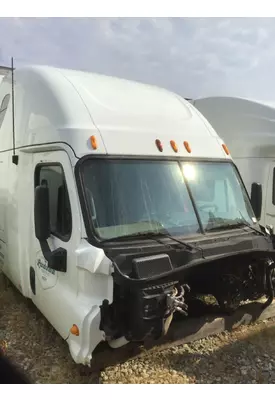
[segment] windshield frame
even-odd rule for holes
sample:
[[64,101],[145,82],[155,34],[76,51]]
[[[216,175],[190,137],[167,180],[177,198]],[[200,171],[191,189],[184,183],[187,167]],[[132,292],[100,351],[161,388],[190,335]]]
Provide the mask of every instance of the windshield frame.
[[[83,219],[88,241],[93,245],[100,248],[109,247],[110,245],[115,243],[116,246],[120,246],[124,243],[134,242],[155,241],[153,237],[149,239],[140,237],[128,239],[125,237],[121,237],[121,240],[117,240],[113,242],[100,237],[97,233],[90,214],[85,193],[83,176],[82,171],[82,165],[88,161],[98,159],[98,160],[121,161],[125,160],[142,161],[171,161],[179,163],[187,162],[190,163],[194,162],[214,163],[212,162],[230,164],[235,171],[237,179],[239,179],[244,191],[251,205],[250,197],[247,190],[241,175],[236,165],[232,159],[218,158],[187,157],[159,156],[129,155],[95,155],[89,154],[80,158],[75,165],[75,176]],[[205,231],[193,196],[187,180],[183,174],[184,181],[200,228],[200,232],[197,234],[191,235],[187,237],[184,235],[177,235],[177,239],[183,239],[188,242],[194,239],[198,240],[208,237],[227,234],[231,231],[243,229],[246,227],[232,227],[232,230],[224,230],[212,232]],[[251,206],[253,216],[257,222],[250,226],[258,228],[258,221],[255,216],[253,208]],[[163,240],[164,236],[160,239]]]

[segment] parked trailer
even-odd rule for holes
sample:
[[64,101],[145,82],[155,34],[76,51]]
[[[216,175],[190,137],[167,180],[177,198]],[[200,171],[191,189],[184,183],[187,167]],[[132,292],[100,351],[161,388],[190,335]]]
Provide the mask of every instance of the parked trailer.
[[218,133],[225,141],[229,147],[232,155],[241,174],[247,189],[250,194],[253,207],[256,215],[262,227],[271,231],[274,240],[273,228],[275,224],[275,136],[274,132],[275,126],[275,108],[270,104],[241,98],[227,97],[210,97],[196,100],[192,102],[199,111],[207,118]]
[[163,89],[125,80],[79,71],[32,66],[17,69],[6,76],[0,86],[0,213],[1,269],[23,295],[31,300],[68,344],[71,355],[76,363],[89,365],[95,349],[104,341],[112,347],[118,347],[130,342],[142,342],[147,339],[156,340],[167,333],[175,314],[186,320],[191,299],[199,293],[213,294],[225,311],[235,309],[242,300],[259,298],[267,294],[269,305],[274,297],[272,277],[274,252],[270,237],[261,231],[240,175],[225,145],[207,120],[187,101],[175,94]]
[[10,67],[2,66],[0,64],[0,84],[1,82],[7,73],[11,71],[11,68]]

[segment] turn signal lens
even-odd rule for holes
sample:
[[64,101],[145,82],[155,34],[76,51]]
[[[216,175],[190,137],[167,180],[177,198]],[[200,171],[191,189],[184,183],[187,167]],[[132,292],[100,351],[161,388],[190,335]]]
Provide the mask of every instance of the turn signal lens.
[[78,329],[77,325],[74,324],[71,328],[70,330],[71,334],[76,335],[74,336],[79,336],[79,327]]
[[91,145],[94,150],[97,149],[97,144],[96,137],[95,136],[91,136],[90,139]]

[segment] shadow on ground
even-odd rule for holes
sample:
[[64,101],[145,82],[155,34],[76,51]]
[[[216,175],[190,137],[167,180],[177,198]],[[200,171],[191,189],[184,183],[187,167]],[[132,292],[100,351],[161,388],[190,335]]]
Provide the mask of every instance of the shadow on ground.
[[[226,333],[200,340],[189,345],[183,345],[154,354],[148,355],[149,365],[148,373],[150,376],[150,365],[158,365],[159,371],[186,376],[189,383],[275,383],[275,323],[262,322],[251,327],[244,326],[237,329],[230,334]],[[21,367],[30,378],[33,383],[99,383],[99,373],[93,373],[87,368],[75,364],[71,358],[67,344],[55,331],[33,304],[22,296],[13,286],[10,285],[0,292],[0,339],[7,340],[7,356]],[[135,374],[139,374],[144,361],[135,360]],[[123,383],[131,382],[130,375],[128,380],[127,373]],[[154,376],[154,381],[158,384],[158,372]],[[124,369],[123,363],[118,369]],[[145,378],[142,383],[147,383]]]
[[153,359],[152,362],[158,361],[161,368],[175,371],[188,377],[193,383],[236,383],[251,383],[258,384],[275,383],[275,321],[268,323],[264,322],[248,327],[241,327],[230,333],[225,332],[217,336],[210,337],[191,344],[177,347],[163,352],[160,356]]
[[10,284],[6,285],[1,282],[0,299],[0,339],[7,341],[7,351],[6,355],[22,369],[30,379],[32,383],[99,383],[99,374],[92,373],[84,366],[75,364],[70,355],[67,343],[62,339],[30,300],[23,297],[16,288]]

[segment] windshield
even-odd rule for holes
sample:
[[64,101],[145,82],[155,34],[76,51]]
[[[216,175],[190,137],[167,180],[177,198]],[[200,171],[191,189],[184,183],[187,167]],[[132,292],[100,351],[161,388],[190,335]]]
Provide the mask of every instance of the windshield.
[[212,162],[193,162],[191,163],[182,163],[183,172],[195,202],[204,231],[208,231],[221,229],[242,223],[250,225],[255,219],[251,204],[244,187],[232,163]]
[[[248,198],[232,164],[219,162],[211,162],[183,163],[176,161],[161,161],[88,159],[82,165],[82,177],[88,208],[89,215],[97,235],[101,240],[147,232],[157,233],[164,232],[174,236],[186,236],[202,234],[201,226],[205,231],[237,223],[244,219],[250,224],[253,213]],[[194,205],[190,197],[186,183],[191,187]]]

